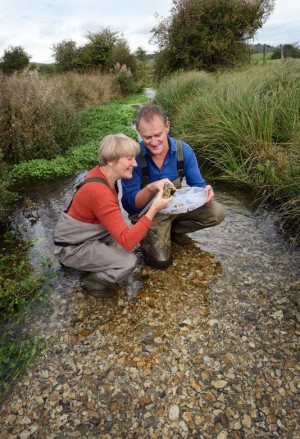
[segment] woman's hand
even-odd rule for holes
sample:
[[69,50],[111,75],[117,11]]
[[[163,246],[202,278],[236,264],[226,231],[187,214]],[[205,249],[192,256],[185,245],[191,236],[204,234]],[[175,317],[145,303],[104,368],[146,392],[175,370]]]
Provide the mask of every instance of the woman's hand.
[[155,198],[151,206],[145,215],[151,220],[153,219],[157,212],[158,212],[162,209],[166,208],[168,204],[169,204],[173,197],[174,196],[172,196],[168,198],[164,198],[162,197],[163,193],[163,189],[160,189]]
[[138,192],[135,198],[135,206],[137,209],[141,209],[145,207],[161,189],[163,189],[164,184],[167,183],[171,184],[174,188],[176,190],[175,186],[173,184],[170,180],[166,178],[167,179],[158,180],[147,185],[141,190]]

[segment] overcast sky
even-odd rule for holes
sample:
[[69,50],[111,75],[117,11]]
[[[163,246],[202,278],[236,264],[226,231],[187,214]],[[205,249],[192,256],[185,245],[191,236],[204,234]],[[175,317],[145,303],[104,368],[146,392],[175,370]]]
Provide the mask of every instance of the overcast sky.
[[[121,33],[128,43],[132,52],[140,46],[149,53],[155,52],[158,48],[148,42],[151,37],[151,30],[158,22],[155,16],[156,12],[162,17],[168,17],[172,4],[172,0],[0,0],[0,58],[9,46],[22,46],[31,57],[31,62],[38,62],[53,63],[52,46],[64,40],[73,40],[80,46],[87,42],[85,37],[88,32],[97,32],[103,27],[110,27],[110,29]],[[300,42],[300,0],[276,0],[276,7],[270,18],[259,32],[253,43],[264,43],[276,46],[280,44]]]

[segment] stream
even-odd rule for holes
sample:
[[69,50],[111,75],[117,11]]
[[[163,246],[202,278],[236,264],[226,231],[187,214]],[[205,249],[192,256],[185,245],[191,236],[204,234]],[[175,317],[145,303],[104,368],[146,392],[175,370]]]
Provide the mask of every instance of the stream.
[[278,438],[295,439],[300,437],[299,415],[300,329],[300,249],[292,247],[290,242],[279,233],[273,216],[263,209],[257,210],[252,207],[251,196],[243,191],[222,186],[215,186],[216,199],[225,205],[227,212],[224,222],[219,226],[189,234],[195,243],[188,249],[176,247],[176,257],[172,266],[165,270],[147,270],[137,247],[139,270],[125,285],[114,300],[97,300],[86,295],[81,288],[81,276],[77,271],[62,269],[53,254],[53,233],[59,215],[72,198],[74,188],[86,173],[82,172],[59,181],[33,183],[23,188],[25,202],[16,209],[12,219],[13,225],[24,237],[34,241],[30,254],[32,264],[36,271],[45,260],[52,274],[51,287],[46,298],[33,309],[27,318],[24,331],[32,330],[47,341],[47,348],[35,360],[26,377],[21,378],[5,402],[0,417],[0,437],[50,439],[77,437],[82,438],[168,438],[233,439]]

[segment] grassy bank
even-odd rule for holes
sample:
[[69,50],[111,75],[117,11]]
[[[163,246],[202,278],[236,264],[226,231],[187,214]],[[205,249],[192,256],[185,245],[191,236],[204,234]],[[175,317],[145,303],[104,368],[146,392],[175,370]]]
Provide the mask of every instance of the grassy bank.
[[129,126],[134,117],[135,111],[133,107],[124,104],[112,103],[103,106],[96,106],[86,109],[81,112],[81,119],[78,145],[70,149],[62,156],[56,157],[51,160],[41,159],[37,159],[15,165],[11,168],[11,175],[15,181],[24,181],[51,180],[65,177],[73,175],[77,171],[82,171],[94,166],[97,162],[97,149],[99,142],[105,135],[120,132],[136,138],[136,131]]
[[171,121],[173,134],[191,144],[197,151],[200,164],[205,167],[205,175],[210,174],[212,178],[248,186],[256,193],[258,202],[273,209],[286,229],[299,241],[300,237],[300,126],[299,118],[300,104],[300,63],[295,60],[283,64],[260,66],[217,74],[209,74],[202,72],[193,72],[178,74],[163,83],[157,90],[156,100],[166,109]]

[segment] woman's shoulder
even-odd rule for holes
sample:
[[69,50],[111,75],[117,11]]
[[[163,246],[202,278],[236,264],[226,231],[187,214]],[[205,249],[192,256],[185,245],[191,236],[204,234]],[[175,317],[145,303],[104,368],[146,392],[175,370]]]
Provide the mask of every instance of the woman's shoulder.
[[84,178],[97,177],[101,177],[102,175],[100,171],[99,165],[97,165],[89,171]]

